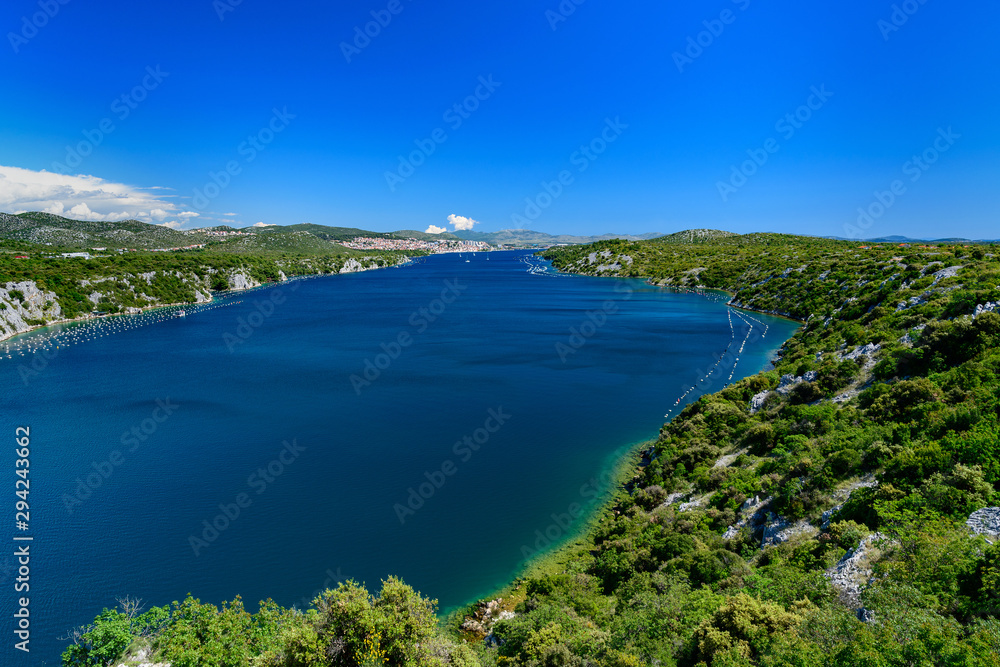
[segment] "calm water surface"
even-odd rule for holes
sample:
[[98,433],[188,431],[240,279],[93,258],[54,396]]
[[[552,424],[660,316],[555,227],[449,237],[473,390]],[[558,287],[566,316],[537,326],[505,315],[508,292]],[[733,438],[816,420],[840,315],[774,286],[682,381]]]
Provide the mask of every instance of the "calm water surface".
[[[65,346],[26,384],[19,369],[31,356],[0,360],[3,428],[12,444],[16,426],[31,426],[32,654],[23,664],[57,664],[64,634],[127,594],[159,606],[192,594],[214,604],[241,595],[249,604],[270,597],[283,605],[298,604],[338,578],[360,580],[373,587],[393,573],[449,609],[510,580],[541,533],[562,537],[552,517],[596,502],[600,478],[627,446],[655,437],[669,408],[726,351],[740,348],[748,326],[729,314],[720,295],[679,294],[630,281],[555,275],[526,252],[435,256],[401,268],[303,281],[232,298],[231,304],[136,328],[120,317],[114,333],[87,340],[94,323],[64,328]],[[750,336],[733,379],[759,372],[796,324],[755,314],[769,329],[763,340]],[[0,558],[0,611],[10,620],[14,558]],[[14,447],[7,448],[3,464],[14,470]]]

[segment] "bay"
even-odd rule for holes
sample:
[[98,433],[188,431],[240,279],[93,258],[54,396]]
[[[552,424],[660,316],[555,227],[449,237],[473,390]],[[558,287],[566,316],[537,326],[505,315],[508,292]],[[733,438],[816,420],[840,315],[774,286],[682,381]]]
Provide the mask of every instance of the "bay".
[[[299,281],[249,292],[181,317],[142,315],[64,326],[58,338],[65,343],[24,380],[31,353],[0,361],[2,425],[12,444],[16,426],[31,426],[32,664],[57,664],[66,633],[127,595],[158,606],[191,594],[214,604],[241,595],[252,609],[261,598],[301,607],[322,586],[350,577],[375,589],[386,576],[397,575],[448,610],[487,594],[516,576],[528,552],[565,538],[579,524],[563,525],[571,508],[591,509],[600,499],[606,475],[629,447],[655,437],[667,412],[725,384],[731,367],[714,380],[699,382],[724,351],[743,349],[732,380],[761,371],[798,325],[761,314],[732,315],[721,293],[678,293],[631,280],[563,276],[524,251],[432,256],[398,268]],[[12,547],[0,560],[0,580],[9,592],[15,575]],[[11,613],[15,595],[0,596],[0,610]],[[14,446],[5,449],[4,466],[14,471]]]

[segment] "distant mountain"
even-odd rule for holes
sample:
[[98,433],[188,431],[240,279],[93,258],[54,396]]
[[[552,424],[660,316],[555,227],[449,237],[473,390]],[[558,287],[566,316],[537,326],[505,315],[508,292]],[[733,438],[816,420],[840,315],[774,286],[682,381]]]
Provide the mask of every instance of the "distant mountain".
[[913,238],[897,235],[892,235],[888,236],[862,239],[848,239],[843,237],[833,236],[824,236],[823,238],[834,240],[866,242],[871,243],[924,243],[947,244],[977,244],[1000,243],[999,239],[986,239],[972,240],[965,238],[956,238],[956,237],[932,239],[918,238]]
[[615,234],[596,236],[552,235],[542,232],[520,229],[515,230],[503,230],[496,232],[457,231],[453,234],[462,240],[481,241],[493,244],[528,245],[581,244],[591,243],[603,240],[619,239],[636,241],[641,240],[647,240],[659,237],[661,234],[655,233],[639,235]]

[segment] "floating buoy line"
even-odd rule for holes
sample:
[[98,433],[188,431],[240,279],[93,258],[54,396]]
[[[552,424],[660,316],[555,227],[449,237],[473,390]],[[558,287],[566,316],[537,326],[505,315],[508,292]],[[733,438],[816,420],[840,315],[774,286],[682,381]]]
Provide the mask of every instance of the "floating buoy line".
[[526,266],[526,271],[530,274],[558,278],[570,277],[570,274],[554,271],[541,260],[537,260],[533,255],[527,255],[519,258],[519,261]]
[[[733,378],[745,348],[755,330],[759,330],[761,340],[765,337],[770,326],[757,318],[728,305],[727,310],[727,317],[731,332],[731,336],[729,344],[705,375],[680,395],[663,416],[669,419],[675,410],[679,410],[682,403],[691,393],[697,391],[697,385],[704,382],[714,374],[716,369],[725,359],[736,343],[736,328],[733,321],[734,315],[747,326],[747,332],[739,347],[736,351],[732,366],[723,388],[729,385]],[[721,301],[723,299],[714,299],[701,291],[688,290],[692,293],[700,294],[711,300]]]
[[24,333],[0,343],[0,361],[31,357],[37,353],[63,349],[83,344],[129,331],[177,319],[182,315],[185,319],[209,311],[237,306],[244,303],[246,297],[258,291],[281,287],[300,281],[322,277],[314,276],[295,277],[279,284],[267,284],[233,294],[222,293],[213,295],[213,301],[196,304],[184,304],[150,308],[140,313],[128,314],[96,315],[90,318],[53,324],[40,329]]
[[[736,344],[736,327],[733,320],[734,316],[747,327],[747,332],[735,353],[732,365],[724,386],[728,386],[735,374],[737,367],[749,341],[755,331],[759,331],[761,339],[765,338],[770,325],[755,317],[730,305],[731,298],[726,292],[683,287],[666,287],[676,293],[693,294],[714,302],[727,304],[727,319],[730,327],[731,337],[728,345],[708,371],[678,397],[664,415],[665,418],[670,418],[688,396],[697,390],[697,385],[703,383],[715,373],[718,366],[726,360],[728,354]],[[529,274],[553,277],[569,277],[569,274],[552,271],[550,267],[538,260],[531,254],[518,259],[526,266],[526,270]],[[647,281],[648,285],[663,287],[655,284]]]

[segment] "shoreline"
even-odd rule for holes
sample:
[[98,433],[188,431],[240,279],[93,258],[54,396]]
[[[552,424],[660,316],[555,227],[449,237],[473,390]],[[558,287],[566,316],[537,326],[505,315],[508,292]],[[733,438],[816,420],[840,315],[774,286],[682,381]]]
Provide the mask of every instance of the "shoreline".
[[[802,324],[808,320],[801,320],[790,315],[776,312],[760,310],[746,306],[742,304],[733,304],[733,298],[737,294],[729,289],[721,288],[715,288],[701,287],[691,288],[685,287],[681,288],[652,282],[652,278],[646,278],[645,283],[650,286],[674,290],[682,294],[682,290],[694,291],[699,290],[717,292],[727,295],[730,298],[726,305],[732,308],[739,310],[766,315]],[[568,273],[567,275],[584,275]]]
[[[705,291],[722,293],[728,296],[729,300],[726,305],[735,309],[766,315],[804,325],[807,320],[801,320],[786,314],[755,309],[741,304],[735,306],[732,300],[737,293],[725,288],[693,287],[680,287],[653,282],[653,278],[640,276],[634,277],[628,277],[613,275],[594,275],[570,272],[555,268],[550,261],[550,265],[559,275],[571,276],[623,280],[641,280],[648,286],[672,290],[678,293]],[[546,261],[540,254],[534,255]]]
[[[199,302],[178,302],[166,304],[159,304],[136,307],[140,312],[97,315],[91,313],[75,318],[56,320],[33,326],[27,330],[0,336],[0,343],[6,343],[19,337],[34,333],[40,330],[58,325],[87,322],[93,320],[140,315],[153,310],[182,307],[196,307],[216,303],[218,299],[217,294],[243,294],[264,288],[271,289],[288,283],[310,278],[330,277],[345,274],[335,273],[329,274],[300,274],[286,275],[286,280],[275,283],[265,283],[251,287],[243,288],[233,288],[223,291],[214,292],[210,290],[211,300]],[[403,267],[412,262],[414,257],[406,257],[404,261],[387,266],[380,266],[373,268],[363,268],[359,271],[353,271],[347,273],[357,273],[375,270]]]
[[[587,513],[576,521],[580,525],[563,537],[558,544],[533,556],[520,564],[514,577],[484,596],[479,596],[467,603],[441,611],[441,626],[468,640],[474,634],[460,627],[465,620],[476,618],[476,612],[489,602],[500,599],[499,611],[511,611],[527,598],[523,588],[527,580],[541,575],[562,572],[569,561],[581,551],[590,547],[592,541],[587,539],[610,514],[614,513],[622,494],[629,493],[626,486],[647,463],[647,453],[656,445],[656,437],[617,449],[609,457],[618,460],[599,476],[609,475],[609,483]],[[653,283],[650,278],[638,278],[650,286],[673,290],[678,293],[693,292],[698,289],[726,294],[729,298],[728,307],[771,316],[801,325],[805,322],[791,317],[731,304],[735,293],[721,288],[679,288]],[[610,278],[621,280],[621,276],[589,276],[556,270],[559,274],[568,276]],[[663,420],[668,425],[681,411]],[[766,372],[765,368],[745,377]]]
[[571,529],[549,548],[519,562],[513,577],[507,579],[507,583],[492,589],[488,594],[475,596],[470,601],[441,610],[440,625],[462,635],[471,634],[459,627],[465,620],[472,617],[481,605],[493,600],[502,599],[500,610],[510,611],[525,599],[523,588],[526,580],[542,574],[560,572],[567,561],[581,550],[587,548],[587,538],[614,509],[621,494],[628,493],[625,487],[644,460],[645,454],[657,441],[653,438],[620,447],[607,457],[608,462],[613,462],[595,475],[596,480],[607,479],[606,485],[585,513],[575,520]]

